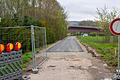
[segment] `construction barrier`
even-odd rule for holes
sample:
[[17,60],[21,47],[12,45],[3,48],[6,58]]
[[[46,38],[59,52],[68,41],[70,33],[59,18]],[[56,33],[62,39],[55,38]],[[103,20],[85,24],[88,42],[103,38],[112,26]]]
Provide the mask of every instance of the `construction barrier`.
[[22,57],[21,59],[22,55],[22,50],[18,50],[20,51],[5,52],[4,51],[1,55],[0,53],[0,80],[17,80],[15,79],[19,80],[22,80]]

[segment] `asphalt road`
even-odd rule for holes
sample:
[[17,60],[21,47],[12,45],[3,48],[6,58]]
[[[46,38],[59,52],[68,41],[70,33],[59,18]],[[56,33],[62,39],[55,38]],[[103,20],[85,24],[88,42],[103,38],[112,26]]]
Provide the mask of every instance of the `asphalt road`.
[[68,37],[65,39],[61,41],[57,44],[51,48],[46,51],[49,52],[82,52],[82,49],[77,42],[74,36],[69,36],[71,37]]

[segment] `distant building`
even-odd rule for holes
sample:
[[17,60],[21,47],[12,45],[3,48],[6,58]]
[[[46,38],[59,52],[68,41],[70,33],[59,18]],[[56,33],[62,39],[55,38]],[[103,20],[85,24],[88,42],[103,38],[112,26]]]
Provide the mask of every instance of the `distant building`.
[[79,21],[69,21],[68,24],[68,30],[70,33],[79,32],[85,33],[96,32],[98,33],[104,31],[102,29],[96,26],[81,26],[79,25]]

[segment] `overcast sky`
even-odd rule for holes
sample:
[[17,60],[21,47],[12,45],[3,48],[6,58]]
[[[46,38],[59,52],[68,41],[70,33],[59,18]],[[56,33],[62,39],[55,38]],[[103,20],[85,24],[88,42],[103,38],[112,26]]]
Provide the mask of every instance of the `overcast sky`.
[[98,8],[104,8],[104,6],[106,6],[110,9],[115,8],[118,10],[120,10],[120,0],[57,0],[64,8],[67,12],[68,14],[68,20],[73,21],[89,20],[94,20],[97,15],[96,10]]

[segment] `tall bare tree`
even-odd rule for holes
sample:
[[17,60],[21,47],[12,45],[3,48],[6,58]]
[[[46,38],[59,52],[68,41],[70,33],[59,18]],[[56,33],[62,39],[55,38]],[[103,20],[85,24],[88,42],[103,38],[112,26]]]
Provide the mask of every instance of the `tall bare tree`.
[[109,42],[110,40],[111,33],[110,33],[109,29],[109,25],[112,20],[119,17],[119,11],[114,8],[111,10],[110,10],[106,7],[102,8],[104,9],[98,9],[97,7],[97,11],[98,17],[97,16],[98,22],[98,26],[99,24],[100,28],[101,26],[104,31],[105,36],[108,36],[106,37],[105,37],[105,41]]

